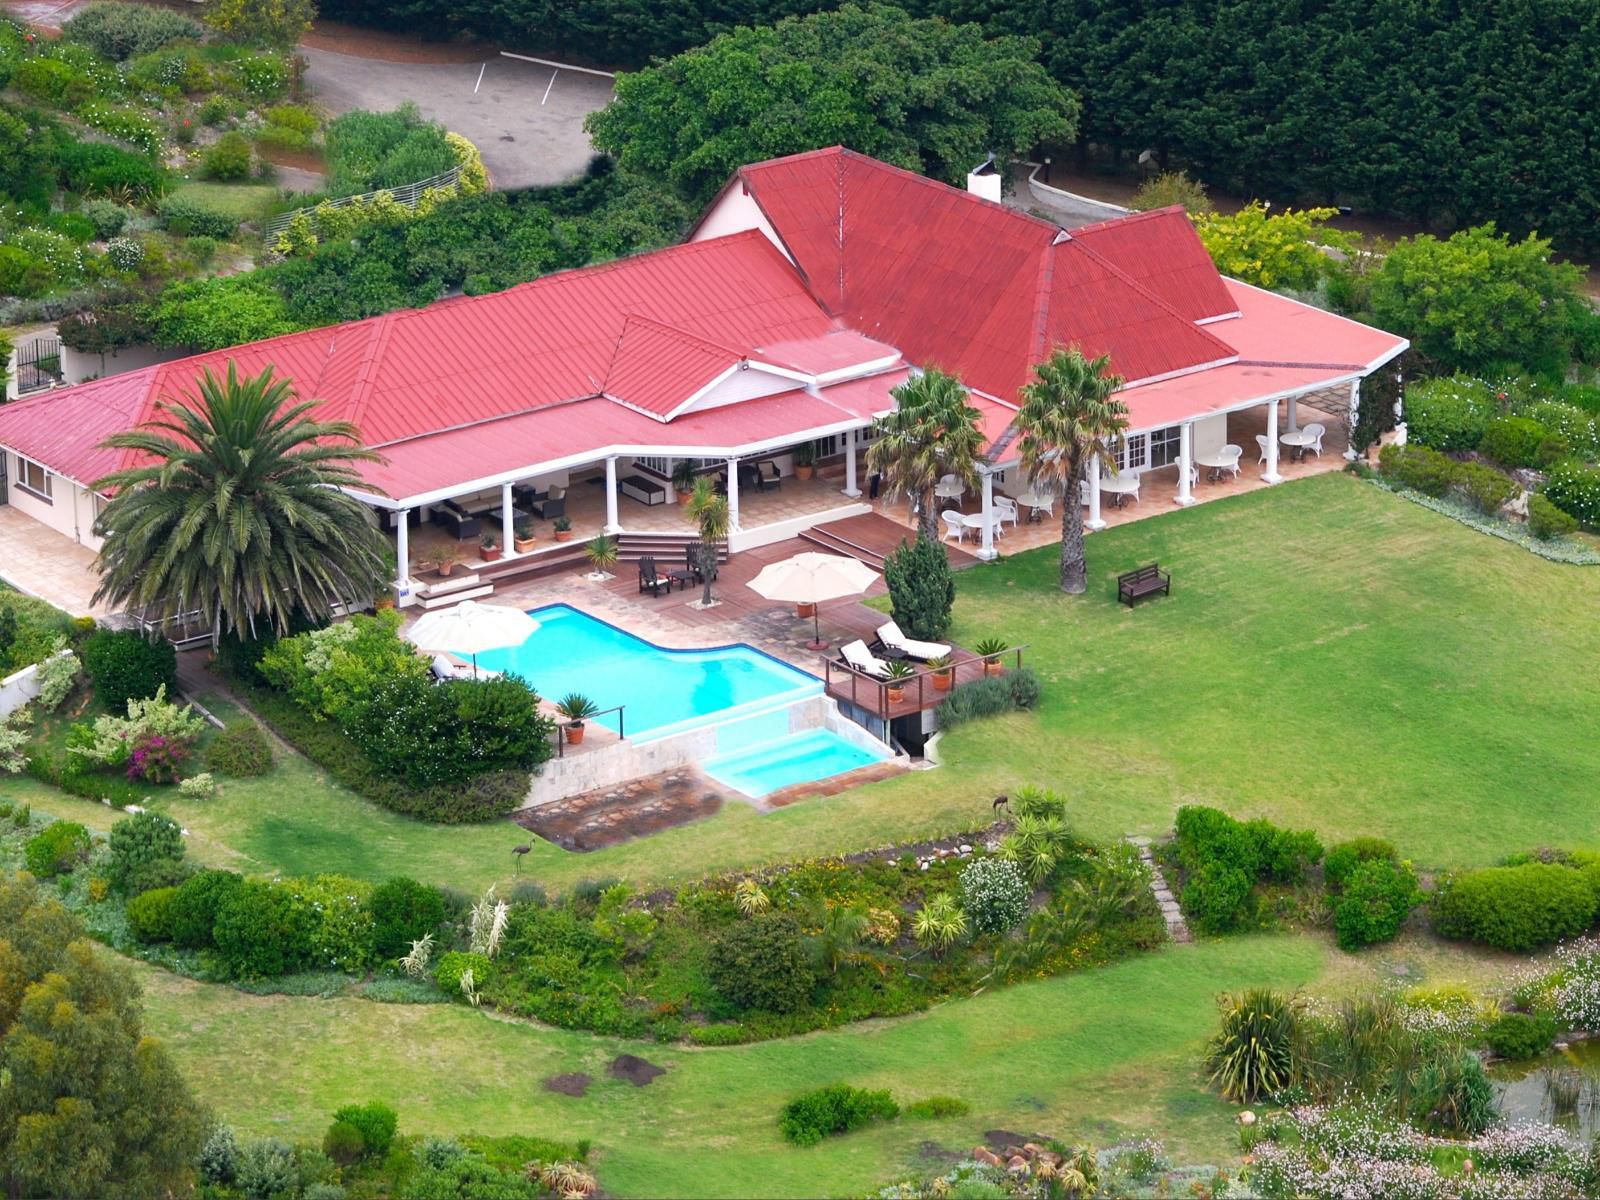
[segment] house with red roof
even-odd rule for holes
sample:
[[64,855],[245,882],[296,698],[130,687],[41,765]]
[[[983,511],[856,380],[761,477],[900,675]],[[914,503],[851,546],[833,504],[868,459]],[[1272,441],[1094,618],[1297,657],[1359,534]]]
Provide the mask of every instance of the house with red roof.
[[[732,177],[680,246],[537,279],[491,296],[465,297],[172,361],[23,399],[0,408],[1,499],[74,540],[94,547],[95,482],[127,460],[102,441],[149,419],[158,402],[187,396],[203,370],[276,368],[328,420],[351,420],[384,461],[361,468],[367,489],[355,493],[396,536],[402,603],[412,594],[411,536],[473,540],[488,531],[511,553],[517,522],[591,512],[594,530],[644,536],[665,526],[679,463],[718,477],[730,500],[733,551],[782,539],[814,524],[866,512],[858,458],[877,417],[893,408],[892,390],[915,370],[937,365],[968,386],[989,442],[983,482],[981,554],[992,557],[996,495],[1016,466],[1018,390],[1055,346],[1109,354],[1130,412],[1129,439],[1118,465],[1127,476],[1177,468],[1176,503],[1189,504],[1195,465],[1223,453],[1230,414],[1264,408],[1268,424],[1258,466],[1266,482],[1278,479],[1280,401],[1295,427],[1295,399],[1339,387],[1353,416],[1363,379],[1407,348],[1404,339],[1220,276],[1181,209],[1142,213],[1072,230],[838,147],[746,166]],[[794,472],[818,455],[839,464],[839,474],[795,501]],[[1086,494],[1091,528],[1099,525],[1099,479]],[[530,568],[559,548],[546,543],[525,555]],[[782,507],[768,495],[792,483]]]

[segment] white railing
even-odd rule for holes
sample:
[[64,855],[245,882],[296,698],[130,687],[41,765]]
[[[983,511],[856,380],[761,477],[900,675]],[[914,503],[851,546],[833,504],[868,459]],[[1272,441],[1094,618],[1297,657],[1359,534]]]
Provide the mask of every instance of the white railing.
[[362,194],[327,200],[316,206],[304,207],[278,215],[267,222],[264,228],[265,235],[270,238],[282,232],[297,215],[304,214],[312,215],[322,206],[338,209],[375,200],[379,195],[387,193],[397,203],[413,209],[423,193],[430,189],[439,189],[455,186],[460,178],[460,167],[456,166],[445,172],[428,179],[391,188],[385,188]]

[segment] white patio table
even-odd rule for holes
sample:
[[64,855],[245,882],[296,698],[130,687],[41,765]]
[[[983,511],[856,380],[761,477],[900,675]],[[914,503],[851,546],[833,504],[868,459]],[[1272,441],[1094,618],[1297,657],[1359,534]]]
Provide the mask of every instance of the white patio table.
[[1301,429],[1294,429],[1280,434],[1279,442],[1292,448],[1294,462],[1303,460],[1306,448],[1316,442],[1316,436]]
[[1041,513],[1046,510],[1052,510],[1056,496],[1048,493],[1041,493],[1031,489],[1021,493],[1015,498],[1018,504],[1029,509],[1028,522],[1035,522],[1041,520]]
[[[962,524],[966,528],[974,531],[980,538],[986,521],[983,512],[976,512],[962,516]],[[1002,536],[1003,524],[999,513],[995,511],[990,519],[993,526],[993,536],[997,539]]]
[[1208,479],[1212,482],[1217,482],[1221,477],[1224,471],[1232,471],[1237,465],[1237,461],[1233,456],[1224,455],[1220,450],[1208,455],[1196,455],[1194,461],[1198,467],[1208,468]]
[[1100,489],[1102,493],[1111,495],[1117,507],[1122,507],[1126,496],[1136,494],[1141,489],[1138,475],[1120,474],[1116,476],[1102,476],[1100,480]]

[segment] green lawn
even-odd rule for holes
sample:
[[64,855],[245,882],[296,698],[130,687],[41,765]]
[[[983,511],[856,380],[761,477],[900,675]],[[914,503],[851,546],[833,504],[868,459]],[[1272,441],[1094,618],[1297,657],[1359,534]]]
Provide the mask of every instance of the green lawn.
[[[1600,661],[1600,570],[1552,564],[1346,476],[1322,476],[1120,527],[1090,538],[1091,594],[1070,599],[1055,591],[1056,552],[1042,549],[961,574],[955,635],[966,644],[991,633],[1031,646],[1026,659],[1046,680],[1041,711],[967,725],[944,738],[945,766],[762,815],[735,803],[710,820],[586,856],[539,844],[521,871],[558,890],[587,875],[667,883],[760,862],[888,844],[987,821],[993,794],[1035,780],[1072,795],[1083,831],[1100,836],[1166,831],[1179,804],[1198,802],[1320,830],[1327,838],[1386,834],[1424,867],[1483,864],[1517,847],[1600,842],[1591,798],[1600,772],[1600,697],[1591,665]],[[342,872],[373,879],[402,872],[472,890],[512,878],[510,848],[526,836],[512,825],[435,827],[390,815],[333,786],[315,766],[291,755],[265,780],[227,781],[218,801],[162,803],[190,828],[199,857],[248,868]],[[1127,610],[1111,598],[1115,573],[1154,558],[1174,572],[1174,594]],[[56,796],[54,809],[96,808]]]
[[[595,1141],[601,1180],[610,1194],[651,1196],[858,1195],[903,1170],[929,1170],[916,1156],[923,1141],[967,1150],[992,1128],[1092,1139],[1097,1145],[1156,1131],[1181,1160],[1222,1162],[1238,1152],[1227,1107],[1203,1088],[1196,1064],[1199,1047],[1215,1023],[1215,994],[1251,984],[1295,988],[1315,980],[1325,964],[1321,943],[1305,938],[1261,937],[1168,949],[1111,967],[1010,988],[911,1017],[752,1046],[706,1049],[624,1042],[519,1024],[460,1006],[389,1006],[360,1000],[257,997],[140,966],[150,1029],[167,1042],[199,1094],[242,1134],[319,1138],[334,1107],[379,1097],[400,1111],[402,1128],[410,1132],[520,1134]],[[902,1101],[934,1094],[956,1095],[973,1107],[965,1118],[898,1122],[801,1150],[782,1142],[775,1127],[780,1105],[800,1090],[835,1082],[890,1088]],[[623,1052],[641,1054],[668,1070],[646,1089],[608,1078],[608,1062]],[[596,1080],[582,1100],[559,1096],[540,1087],[550,1075],[580,1071]]]
[[278,197],[278,189],[270,184],[230,183],[189,181],[174,189],[173,195],[192,200],[209,208],[230,214],[240,220],[253,220],[263,215]]

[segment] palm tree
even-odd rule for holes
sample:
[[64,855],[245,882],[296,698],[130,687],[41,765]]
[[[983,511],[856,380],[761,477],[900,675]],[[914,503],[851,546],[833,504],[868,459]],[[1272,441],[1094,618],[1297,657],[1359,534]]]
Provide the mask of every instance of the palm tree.
[[139,462],[96,481],[93,488],[115,492],[95,526],[105,539],[97,562],[102,578],[93,600],[125,605],[153,618],[197,611],[212,625],[214,645],[227,632],[244,639],[269,630],[284,635],[295,618],[326,618],[336,603],[368,603],[385,584],[390,548],[361,503],[339,488],[358,486],[372,492],[352,464],[383,460],[360,444],[357,428],[348,422],[318,422],[306,416],[316,402],[296,400],[289,380],[276,378],[270,365],[257,376],[240,379],[231,359],[223,381],[206,369],[193,395],[158,402],[156,417],[140,429],[108,438],[105,447],[133,451]]
[[892,390],[897,408],[875,422],[876,439],[867,451],[868,469],[883,476],[888,495],[909,494],[915,501],[919,527],[936,543],[939,539],[939,524],[932,491],[942,475],[953,474],[969,487],[976,487],[984,438],[979,426],[980,412],[968,404],[968,393],[956,377],[931,367]]
[[719,554],[719,545],[729,536],[730,514],[727,496],[717,494],[708,478],[702,476],[696,479],[691,496],[685,507],[686,515],[697,524],[700,539],[699,554],[699,567],[704,585],[701,607],[709,607],[713,603],[712,582]]
[[1079,490],[1086,471],[1100,462],[1110,463],[1127,424],[1127,407],[1115,394],[1124,381],[1120,376],[1108,373],[1109,355],[1088,359],[1078,350],[1057,349],[1048,360],[1035,366],[1035,378],[1020,389],[1023,403],[1015,421],[1022,432],[1018,450],[1023,471],[1039,485],[1053,485],[1064,495],[1060,571],[1061,589],[1072,595],[1086,591],[1086,566]]

